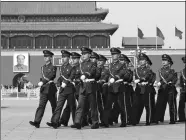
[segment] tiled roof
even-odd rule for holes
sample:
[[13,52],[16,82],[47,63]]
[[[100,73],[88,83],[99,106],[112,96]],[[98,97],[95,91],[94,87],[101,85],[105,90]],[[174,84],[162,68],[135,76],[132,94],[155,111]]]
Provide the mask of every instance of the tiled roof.
[[[149,46],[152,45],[156,45],[156,37],[145,37],[142,39],[138,38],[138,45],[145,45]],[[134,45],[137,45],[137,37],[123,37],[122,40],[122,46],[125,47],[123,46],[127,46],[132,45],[130,46]],[[162,39],[158,37],[157,40],[157,45],[164,45],[163,39]]]
[[109,10],[105,9],[97,9],[96,4],[97,3],[92,1],[88,2],[62,2],[64,1],[58,2],[60,1],[54,2],[44,1],[36,2],[32,1],[26,2],[19,1],[21,2],[1,2],[1,15],[49,15],[59,15],[82,14],[99,14],[103,13],[107,14]]
[[25,23],[13,22],[1,22],[1,30],[4,31],[40,31],[107,31],[111,33],[111,35],[118,29],[118,25],[114,24],[109,24],[98,22],[29,22]]

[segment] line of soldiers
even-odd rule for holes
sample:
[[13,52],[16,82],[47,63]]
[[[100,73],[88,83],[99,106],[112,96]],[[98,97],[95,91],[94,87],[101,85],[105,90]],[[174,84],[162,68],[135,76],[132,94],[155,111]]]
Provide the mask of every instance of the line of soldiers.
[[[177,91],[175,85],[179,76],[180,78],[180,84],[181,90],[178,113],[180,123],[185,121],[185,85],[186,81],[185,74],[185,68],[181,71],[181,75],[178,76],[174,69],[171,68],[173,62],[170,56],[166,54],[162,55],[162,67],[158,72],[161,80],[158,83],[159,89],[158,91],[157,102],[155,102],[155,96],[156,92],[153,85],[156,80],[156,73],[153,72],[151,68],[152,62],[146,54],[142,53],[138,55],[139,66],[133,72],[129,67],[130,60],[126,55],[122,54],[120,50],[116,48],[111,48],[110,50],[112,57],[112,64],[111,62],[107,68],[105,65],[107,58],[92,51],[89,47],[81,47],[81,55],[75,52],[71,53],[65,50],[61,50],[63,63],[60,69],[60,76],[58,80],[59,93],[57,101],[57,88],[53,81],[56,77],[57,68],[52,63],[53,53],[47,50],[43,51],[46,64],[40,68],[42,77],[38,84],[40,87],[40,96],[39,107],[37,108],[34,121],[30,121],[29,123],[39,129],[48,99],[50,101],[52,109],[52,114],[51,121],[46,123],[47,125],[56,129],[62,125],[67,126],[70,118],[70,114],[72,114],[73,125],[70,127],[79,129],[90,124],[91,124],[91,129],[96,129],[100,127],[108,127],[114,123],[118,123],[118,118],[120,114],[121,122],[120,127],[125,127],[128,125],[135,125],[139,123],[144,107],[146,111],[146,125],[150,125],[152,123],[158,124],[160,121],[164,121],[164,117],[167,103],[169,104],[170,124],[175,124],[177,120],[177,107],[176,103]],[[135,82],[135,90],[133,87],[132,82]],[[182,59],[185,64],[185,56]],[[68,63],[71,58],[72,64]],[[66,108],[64,105],[67,100]]]

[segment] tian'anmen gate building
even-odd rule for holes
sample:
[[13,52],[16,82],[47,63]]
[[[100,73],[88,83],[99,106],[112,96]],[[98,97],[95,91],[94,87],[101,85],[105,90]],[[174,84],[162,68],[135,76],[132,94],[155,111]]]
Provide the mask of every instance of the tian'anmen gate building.
[[[44,64],[43,53],[43,49],[50,49],[55,55],[53,61],[54,65],[60,66],[61,49],[65,49],[72,52],[73,51],[80,52],[80,48],[84,46],[92,48],[96,53],[102,54],[110,58],[110,47],[111,37],[117,30],[119,26],[117,24],[105,23],[103,21],[109,12],[108,9],[97,8],[96,2],[1,2],[1,66],[2,85],[11,85],[19,73],[27,74],[32,83],[37,84],[40,78],[41,68]],[[158,50],[152,50],[156,47],[155,40],[152,44],[152,37],[143,42],[138,46],[146,49],[146,54],[149,55],[152,60],[155,70],[161,66],[161,59],[160,55],[164,53],[172,54],[174,61],[176,57],[175,67],[178,68],[182,63],[180,58],[184,55],[184,50],[169,50],[163,51],[162,47],[164,44],[162,39],[158,39]],[[130,57],[132,62],[130,66],[135,67],[136,53],[137,44],[135,44],[135,38],[123,38],[121,51]],[[17,60],[21,54],[25,55],[24,59],[27,70],[23,71],[16,70]],[[59,69],[56,76],[59,77]],[[117,48],[121,46],[113,46]],[[176,70],[181,70],[181,68]]]

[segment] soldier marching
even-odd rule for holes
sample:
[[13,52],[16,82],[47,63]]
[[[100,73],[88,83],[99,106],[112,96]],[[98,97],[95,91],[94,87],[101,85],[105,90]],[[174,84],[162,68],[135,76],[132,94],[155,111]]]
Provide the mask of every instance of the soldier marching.
[[[52,108],[52,116],[47,125],[55,129],[59,128],[62,125],[67,127],[70,118],[70,114],[72,114],[72,123],[71,128],[80,129],[85,126],[91,125],[91,129],[97,129],[100,127],[108,127],[118,122],[119,115],[121,119],[120,127],[125,127],[129,125],[135,125],[139,124],[144,107],[146,111],[146,125],[150,125],[154,123],[158,125],[159,121],[163,122],[167,103],[169,104],[170,124],[175,124],[177,121],[177,114],[179,119],[178,122],[185,122],[186,118],[185,111],[185,87],[186,83],[185,68],[181,71],[179,75],[171,67],[173,64],[173,60],[169,55],[165,54],[162,55],[162,67],[158,71],[158,75],[151,68],[152,63],[149,57],[145,53],[140,53],[137,58],[140,66],[132,70],[129,67],[130,59],[125,55],[117,48],[111,48],[110,52],[112,56],[112,62],[106,66],[105,66],[107,59],[105,56],[93,52],[90,48],[82,47],[81,49],[81,55],[76,52],[69,52],[65,50],[61,50],[63,63],[59,69],[60,73],[60,76],[57,81],[58,91],[56,86],[53,81],[56,77],[57,67],[52,65],[52,57],[54,54],[48,50],[43,51],[46,64],[41,67],[41,77],[38,86],[40,86],[40,94],[39,107],[37,108],[34,121],[28,122],[33,126],[39,129],[47,102],[50,101]],[[180,90],[180,98],[178,108],[178,112],[177,109],[176,99],[178,93],[176,89],[176,84],[179,80]],[[156,91],[154,85],[158,76],[160,80],[158,84],[157,100],[155,100]],[[185,56],[182,59],[185,64]],[[65,101],[67,106],[64,108]],[[57,92],[59,93],[57,101],[57,94]],[[72,64],[70,63],[70,59],[72,60]]]

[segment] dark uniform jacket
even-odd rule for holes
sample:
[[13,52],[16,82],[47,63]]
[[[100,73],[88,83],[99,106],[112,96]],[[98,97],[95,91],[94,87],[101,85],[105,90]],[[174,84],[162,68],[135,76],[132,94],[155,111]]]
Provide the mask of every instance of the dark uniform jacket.
[[63,64],[60,68],[60,78],[58,80],[58,85],[61,85],[62,83],[62,82],[66,84],[66,86],[64,89],[62,88],[61,87],[61,91],[63,90],[63,93],[66,94],[74,93],[75,91],[75,89],[73,83],[72,83],[75,77],[76,70],[75,69],[75,68],[68,63],[67,64]]
[[107,68],[104,66],[100,67],[97,67],[97,73],[100,73],[95,75],[99,76],[98,78],[97,76],[98,82],[98,89],[97,90],[102,93],[105,94],[107,94],[105,93],[109,90],[107,90],[108,86],[107,84],[104,84],[108,82],[109,76],[109,72],[108,68]]
[[109,92],[113,93],[117,94],[115,93],[119,93],[121,92],[120,85],[123,83],[121,82],[116,82],[118,80],[123,79],[124,74],[123,69],[123,64],[120,63],[119,60],[115,62],[112,62],[109,66],[109,75],[110,73],[109,79],[114,78],[115,82],[111,84],[110,84],[109,88]]
[[75,68],[75,77],[73,81],[75,84],[75,94],[78,95],[79,95],[79,93],[81,82],[80,78],[81,74],[80,69],[80,65],[78,64],[72,66]]
[[[169,67],[162,67],[159,71],[160,80],[161,84],[160,88],[164,88],[165,89],[168,85],[172,86],[170,85],[175,85],[177,81],[177,74],[174,69],[172,69]],[[172,82],[169,84],[167,83]]]
[[[81,75],[86,75],[84,76],[88,79],[87,80],[93,79],[95,80],[96,76],[96,67],[95,63],[91,62],[90,59],[85,61],[84,61],[80,63],[80,69]],[[96,86],[95,81],[92,81],[91,82],[87,82],[83,83],[83,86],[81,91],[79,92],[83,92],[86,91],[86,93],[92,93],[96,91]]]
[[54,67],[52,63],[49,63],[47,66],[45,63],[45,65],[41,67],[41,76],[40,81],[44,82],[43,83],[43,85],[41,87],[40,92],[45,94],[52,93],[50,94],[55,93],[56,93],[57,89],[54,83],[55,82],[51,82],[55,79],[56,75],[57,68],[55,65]]
[[136,93],[139,93],[144,94],[146,90],[146,85],[139,85],[143,83],[141,82],[146,82],[150,83],[151,82],[151,78],[152,72],[149,68],[145,66],[146,67],[139,67],[136,69],[135,69],[134,73],[135,71],[135,79],[139,79],[140,81],[137,85],[136,89]]

